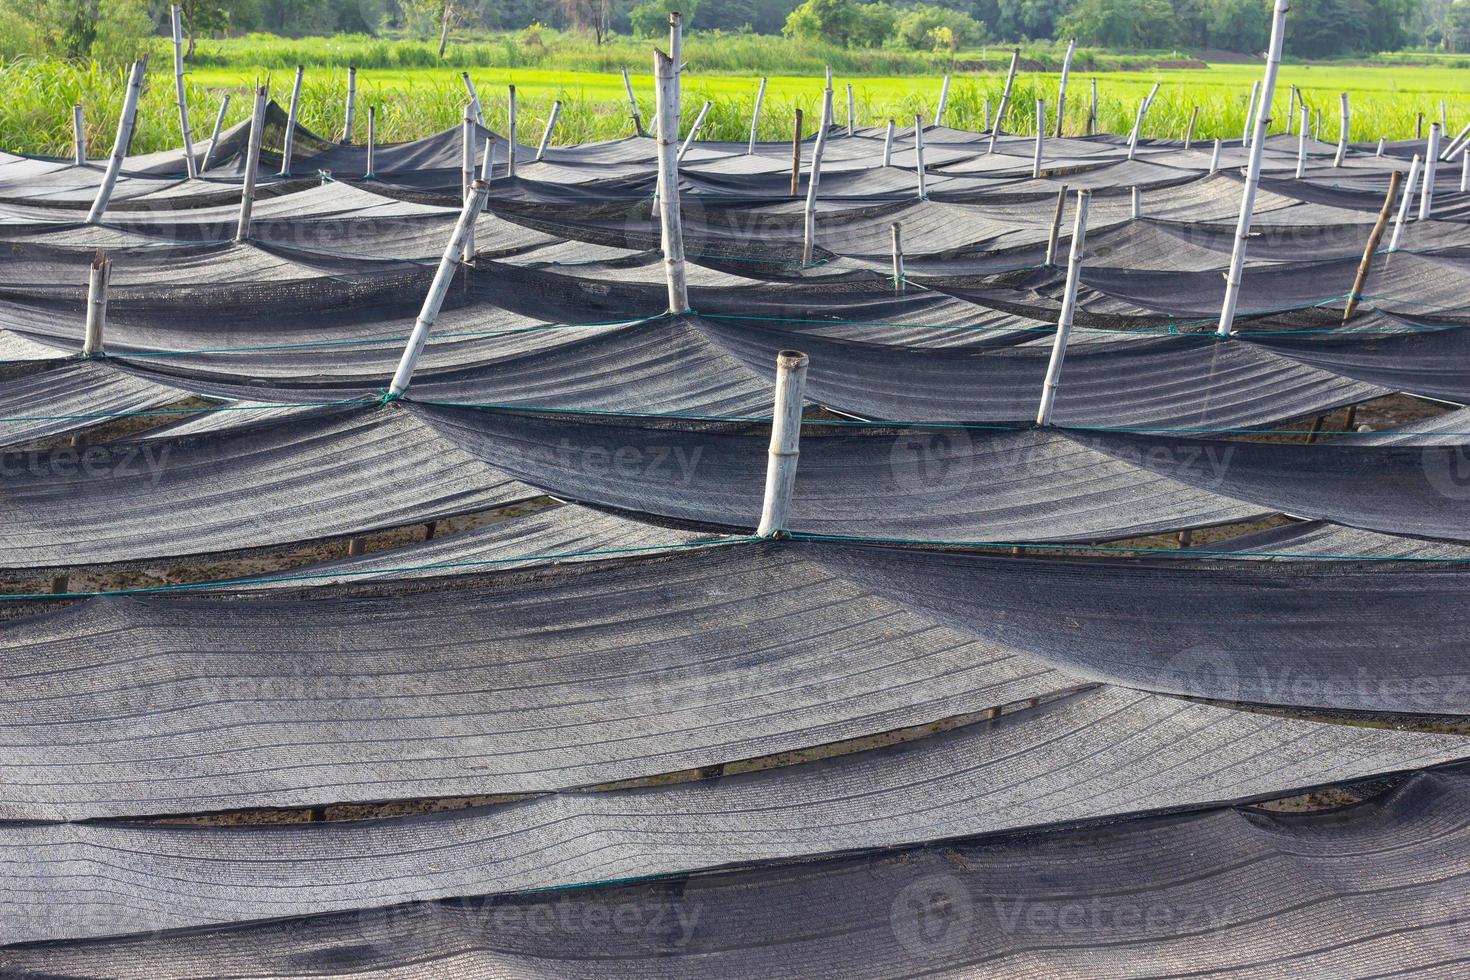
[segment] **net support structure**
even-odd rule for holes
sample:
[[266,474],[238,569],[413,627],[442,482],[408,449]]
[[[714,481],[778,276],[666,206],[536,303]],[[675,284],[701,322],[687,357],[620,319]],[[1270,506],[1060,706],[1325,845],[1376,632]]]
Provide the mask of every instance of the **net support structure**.
[[1255,138],[1251,144],[1247,172],[1230,264],[1226,279],[1226,290],[1216,334],[1226,337],[1232,329],[1242,281],[1246,247],[1252,224],[1255,198],[1260,179],[1265,132],[1270,122],[1269,113],[1281,60],[1284,39],[1286,14],[1290,0],[1275,0],[1265,76],[1260,87],[1260,101],[1255,126]]
[[351,144],[354,138],[355,112],[355,106],[357,86],[357,68],[351,65],[348,69],[347,80],[347,89],[343,136],[342,143]]
[[1390,184],[1382,206],[1365,247],[1353,284],[1348,296],[1341,323],[1345,325],[1350,321],[1361,299],[1370,272],[1372,259],[1376,252],[1392,212],[1394,202],[1403,178],[1402,172],[1395,170],[1390,174]]
[[905,286],[904,265],[901,236],[901,223],[894,221],[891,225],[892,253],[892,264],[894,287],[896,293],[905,293]]
[[517,91],[515,85],[509,85],[508,89],[507,147],[507,165],[506,176],[512,178],[516,176],[517,152],[518,100]]
[[78,166],[84,166],[87,161],[87,154],[84,113],[82,103],[76,103],[73,107],[73,149],[74,163]]
[[1155,83],[1147,95],[1141,100],[1134,123],[1129,135],[1127,160],[1134,159],[1144,120],[1160,87],[1159,83]]
[[105,213],[130,145],[136,120],[138,102],[144,78],[145,60],[134,61],[131,69],[113,147],[99,188],[86,220],[88,224],[95,224],[101,221]]
[[[669,313],[683,313],[689,309],[680,204],[677,144],[680,113],[680,89],[679,66],[674,58],[656,49],[654,53],[654,72],[656,91],[656,124],[659,197],[658,201]],[[671,43],[681,30],[680,14],[670,13]]]
[[562,109],[562,104],[561,100],[555,100],[553,104],[537,150],[535,161],[541,161],[549,145]]
[[1253,82],[1243,125],[1242,140],[1243,147],[1249,148],[1251,144],[1257,105],[1261,90],[1261,81],[1258,79]]
[[990,138],[987,153],[992,155],[995,151],[998,137],[1011,95],[1019,62],[1019,47],[1013,50],[1007,77],[1002,92],[996,114],[990,128]]
[[815,216],[818,197],[821,167],[832,117],[833,90],[829,87],[824,90],[821,118],[813,150],[808,180],[807,194],[803,210],[803,266],[810,266],[814,258]]
[[1066,197],[1069,189],[1064,183],[1058,190],[1054,212],[1049,232],[1044,265],[1048,269],[1054,268],[1056,263],[1056,252],[1059,240],[1060,227],[1063,216]]
[[846,86],[847,108],[847,134],[850,138],[855,135],[855,103],[853,87],[849,82]]
[[1034,180],[1041,178],[1045,133],[1046,114],[1044,100],[1037,99],[1035,105],[1035,116],[1036,128],[1032,175]]
[[481,100],[469,72],[462,72],[461,77],[467,92],[474,115],[476,123],[482,126],[485,124]]
[[1340,128],[1339,139],[1334,159],[1334,168],[1343,167],[1347,151],[1350,126],[1350,105],[1348,93],[1341,93],[1340,98]]
[[[465,108],[462,123],[462,159],[461,163],[462,195],[467,201],[471,195],[476,179],[476,163],[475,154],[479,139],[479,128],[474,119],[472,108],[468,103]],[[466,265],[473,264],[477,251],[475,236],[475,223],[471,222],[466,230],[463,243],[462,260]]]
[[1193,135],[1201,109],[1200,105],[1193,106],[1189,120],[1187,124],[1184,136],[1184,149],[1188,150],[1192,148]]
[[1209,167],[1209,174],[1213,175],[1219,172],[1222,147],[1222,140],[1219,138],[1215,138],[1213,144],[1210,164]]
[[1060,310],[1057,331],[1044,383],[1036,420],[1039,426],[1050,425],[1057,390],[1068,343],[1070,339],[1084,253],[1086,228],[1091,191],[1081,188],[1077,193],[1073,235],[1070,249],[1067,276],[1062,305]]
[[1420,157],[1416,154],[1412,158],[1409,172],[1405,182],[1403,194],[1395,220],[1394,229],[1387,252],[1391,254],[1397,251],[1399,247],[1403,230],[1408,220],[1409,212],[1422,162]]
[[368,108],[366,157],[364,179],[375,179],[376,117],[376,106],[370,105]]
[[767,86],[767,77],[761,77],[755,97],[752,114],[750,131],[747,149],[747,156],[755,153],[760,116]]
[[298,65],[294,75],[282,148],[282,161],[278,176],[287,177],[291,175],[294,150],[294,139],[300,104],[301,91],[304,77],[304,66]]
[[703,104],[693,123],[687,136],[680,147],[677,158],[681,163],[694,142],[712,106],[712,101],[707,100]]
[[934,118],[936,126],[943,126],[946,113],[951,82],[951,76],[947,74],[942,78],[941,88]]
[[1071,66],[1076,46],[1076,37],[1070,39],[1068,45],[1061,68],[1057,100],[1056,122],[1054,134],[1059,139],[1064,135],[1063,130],[1067,91]]
[[640,109],[632,88],[628,69],[624,65],[622,72],[626,95],[629,103],[631,116],[635,125],[635,133],[641,137],[646,135]]
[[767,538],[779,538],[787,534],[791,503],[798,463],[805,380],[809,359],[805,353],[789,350],[778,352],[771,436],[762,511],[756,535]]
[[1309,123],[1309,110],[1304,104],[1300,109],[1301,126],[1298,138],[1297,158],[1294,179],[1302,179],[1305,173],[1307,154],[1307,146]]
[[489,193],[489,185],[482,181],[475,181],[467,195],[460,215],[440,260],[439,264],[389,388],[389,399],[400,397],[409,388],[416,365],[433,325],[436,321],[464,250],[465,240],[483,208]]
[[924,128],[922,115],[915,115],[915,140],[917,195],[919,200],[927,199],[926,168],[924,146]]
[[1431,124],[1424,157],[1420,202],[1418,217],[1422,222],[1430,217],[1433,202],[1434,186],[1437,174],[1437,165],[1439,161],[1440,145],[1443,132],[1439,123],[1435,122]]
[[889,119],[886,126],[882,160],[882,166],[887,167],[891,165],[893,144],[895,132],[895,120]]
[[89,357],[97,355],[103,350],[103,342],[111,267],[111,259],[99,249],[89,269],[88,295],[82,356]]
[[1470,123],[1467,123],[1445,148],[1441,155],[1441,161],[1447,161],[1452,160],[1454,156],[1462,150],[1470,139]]
[[183,49],[182,17],[179,4],[173,4],[170,8],[176,102],[181,134],[183,155],[188,179],[196,179],[198,175],[197,161],[194,156],[192,136],[187,106]]
[[248,239],[251,225],[254,199],[258,173],[260,152],[263,136],[265,111],[267,100],[267,88],[261,85],[256,91],[247,146],[237,229],[235,241],[241,244]]

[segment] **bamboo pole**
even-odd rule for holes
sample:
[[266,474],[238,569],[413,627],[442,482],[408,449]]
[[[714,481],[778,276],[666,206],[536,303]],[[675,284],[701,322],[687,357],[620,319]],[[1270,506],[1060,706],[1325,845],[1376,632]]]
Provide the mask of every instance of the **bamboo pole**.
[[763,504],[757,535],[766,538],[786,537],[799,454],[800,434],[804,401],[804,384],[809,361],[807,355],[799,351],[783,350],[778,353],[771,435]]
[[1470,122],[1466,125],[1445,148],[1441,156],[1441,161],[1448,161],[1465,146],[1467,140],[1470,140]]
[[1090,88],[1091,92],[1088,129],[1088,136],[1096,135],[1098,112],[1097,80],[1095,76],[1090,79]]
[[1392,211],[1402,178],[1402,172],[1395,170],[1390,177],[1390,184],[1381,209],[1372,229],[1346,302],[1341,324],[1346,326],[1352,317],[1362,297],[1362,293],[1369,275],[1372,260],[1380,243]]
[[944,125],[944,119],[946,113],[951,81],[951,76],[946,73],[943,77],[937,106],[934,118],[936,127]]
[[801,145],[803,126],[803,111],[798,107],[794,114],[794,129],[792,145],[792,161],[790,193],[794,197],[799,194],[800,186]]
[[1341,93],[1340,98],[1340,129],[1339,140],[1333,164],[1334,168],[1339,168],[1343,166],[1347,150],[1350,125],[1350,110],[1349,97],[1347,93]]
[[832,121],[832,88],[824,89],[821,119],[811,160],[806,199],[803,214],[804,219],[802,267],[811,266],[814,257],[815,217],[820,177],[820,170],[829,128]]
[[441,33],[438,48],[438,57],[441,61],[444,57],[447,45],[451,23],[453,3],[445,3],[442,12],[442,16]]
[[101,221],[105,213],[130,145],[136,119],[138,101],[144,77],[145,61],[139,60],[132,65],[113,147],[98,191],[86,220],[88,224],[95,224]]
[[1301,108],[1301,127],[1299,133],[1297,159],[1295,174],[1295,179],[1302,179],[1305,171],[1307,152],[1309,113],[1308,109],[1304,104]]
[[511,178],[516,177],[517,147],[517,117],[518,99],[515,85],[509,85],[508,90],[507,161],[506,177]]
[[439,313],[464,250],[465,239],[484,207],[490,188],[482,181],[476,181],[466,198],[459,218],[442,255],[439,264],[389,388],[388,399],[395,399],[403,395],[410,385],[416,364]]
[[905,292],[904,264],[901,237],[901,224],[894,221],[891,225],[892,253],[892,263],[894,287],[896,294]]
[[84,113],[82,105],[78,103],[73,105],[73,137],[74,165],[83,166],[87,163],[87,155]]
[[469,195],[475,180],[475,151],[478,140],[477,128],[474,119],[472,106],[466,104],[461,123],[461,194],[462,200]]
[[917,194],[919,200],[927,200],[926,167],[924,153],[924,128],[921,115],[915,115],[915,139]]
[[364,179],[370,180],[375,178],[376,124],[376,106],[371,104],[368,108],[367,127],[366,165],[364,175]]
[[484,141],[484,155],[481,168],[481,178],[487,185],[491,184],[493,176],[495,144],[493,138],[487,137]]
[[212,134],[201,163],[200,170],[207,172],[213,152],[217,145],[222,126],[231,100],[231,95],[227,92],[223,97],[213,128]]
[[1058,138],[1063,137],[1066,97],[1071,65],[1076,45],[1075,37],[1069,40],[1061,69],[1058,89],[1056,123],[1054,135]]
[[354,136],[355,112],[355,105],[357,86],[357,70],[355,66],[349,66],[347,78],[347,89],[343,136],[342,143],[352,144]]
[[1403,230],[1408,220],[1408,215],[1421,165],[1421,158],[1416,154],[1412,159],[1408,177],[1406,179],[1400,206],[1395,219],[1394,229],[1387,252],[1391,254],[1398,250]]
[[705,101],[678,153],[678,159],[680,163],[696,139],[697,135],[705,120],[712,105],[712,101]]
[[1136,185],[1131,188],[1131,216],[1133,220],[1139,220],[1142,216],[1141,193],[1140,189]]
[[81,354],[85,357],[95,356],[103,351],[103,343],[111,265],[111,259],[100,249],[95,255],[89,271],[88,299],[86,315],[84,341]]
[[989,132],[991,125],[991,100],[987,97],[983,103],[983,121],[982,132]]
[[1321,142],[1321,112],[1320,108],[1315,108],[1314,113],[1313,140],[1316,142]]
[[562,103],[559,99],[554,102],[539,144],[535,161],[541,161],[549,145],[562,108]]
[[1424,160],[1419,211],[1419,221],[1430,219],[1442,132],[1439,123],[1436,122],[1431,124]]
[[1297,87],[1293,84],[1289,86],[1289,98],[1286,121],[1285,134],[1289,136],[1292,132],[1292,127],[1295,116],[1297,97]]
[[1470,192],[1470,149],[1461,150],[1461,157],[1462,165],[1461,167],[1460,192]]
[[767,77],[762,77],[756,94],[752,116],[747,154],[754,154],[757,140],[757,134],[760,116],[767,85]]
[[187,177],[192,180],[198,178],[198,166],[194,156],[192,135],[188,114],[183,56],[181,11],[179,5],[173,4],[170,9],[176,100]]
[[1219,172],[1222,146],[1222,139],[1216,138],[1213,142],[1212,154],[1209,169],[1209,174],[1213,175]]
[[[654,49],[654,74],[656,86],[657,146],[660,195],[659,199],[662,248],[668,297],[668,312],[676,315],[689,310],[681,216],[677,150],[681,94],[680,63],[673,57]],[[679,12],[669,14],[672,51],[681,51],[682,21]]]
[[1083,258],[1087,220],[1090,201],[1090,191],[1081,188],[1077,193],[1074,227],[1069,256],[1069,263],[1062,305],[1060,310],[1057,331],[1044,383],[1036,421],[1041,427],[1050,424],[1064,360],[1072,328]]
[[855,104],[853,87],[849,82],[846,86],[847,106],[847,134],[850,138],[855,135]]
[[1065,199],[1068,192],[1068,186],[1064,184],[1060,188],[1058,192],[1047,243],[1044,266],[1049,269],[1055,268],[1056,251],[1059,239],[1060,227],[1064,210]]
[[461,77],[473,109],[474,117],[477,124],[481,126],[485,125],[482,103],[472,79],[470,73],[466,71],[461,73]]
[[1192,148],[1192,143],[1193,135],[1199,114],[1201,110],[1201,106],[1195,105],[1192,109],[1191,115],[1188,122],[1184,136],[1184,148],[1187,150]]
[[1159,89],[1159,83],[1155,83],[1148,94],[1142,100],[1132,129],[1130,133],[1128,147],[1129,147],[1127,159],[1134,159],[1138,141],[1141,136],[1142,126],[1145,118]]
[[999,103],[997,111],[990,133],[989,146],[987,152],[991,154],[995,152],[997,140],[1014,84],[1019,61],[1019,48],[1015,48],[1013,52],[1006,80]]
[[640,110],[632,88],[628,70],[625,65],[622,69],[622,75],[632,118],[635,124],[635,133],[640,137],[646,135]]
[[1253,82],[1243,127],[1242,142],[1243,147],[1249,148],[1251,144],[1251,133],[1256,114],[1256,108],[1261,86],[1260,79]]
[[1037,99],[1035,105],[1036,130],[1033,163],[1033,179],[1041,178],[1045,131],[1045,107],[1044,100]]
[[1386,146],[1386,138],[1381,136],[1380,136],[1378,141],[1377,148],[1375,155],[1376,158],[1383,158]]
[[263,137],[265,110],[267,101],[267,88],[261,85],[256,91],[247,146],[238,223],[235,241],[242,244],[249,238],[261,146]]
[[1242,281],[1246,248],[1253,220],[1253,207],[1260,178],[1264,136],[1270,121],[1269,113],[1280,63],[1284,39],[1286,14],[1290,0],[1275,0],[1270,43],[1265,74],[1260,93],[1262,112],[1258,115],[1255,137],[1251,146],[1246,178],[1229,271],[1226,278],[1226,290],[1216,334],[1227,337],[1232,329]]
[[893,143],[895,131],[895,120],[890,118],[887,123],[885,134],[882,162],[882,167],[887,167],[891,165]]
[[289,104],[287,121],[283,140],[282,161],[278,176],[290,176],[293,159],[294,136],[298,115],[304,72],[304,66],[298,65],[296,69]]
[[1424,115],[1422,111],[1417,114],[1416,133],[1416,139],[1420,139],[1424,138],[1423,125]]

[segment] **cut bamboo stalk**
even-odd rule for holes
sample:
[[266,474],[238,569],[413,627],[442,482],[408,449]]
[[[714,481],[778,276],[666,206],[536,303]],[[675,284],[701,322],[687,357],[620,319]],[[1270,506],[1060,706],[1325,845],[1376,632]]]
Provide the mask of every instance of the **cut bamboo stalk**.
[[803,250],[802,263],[803,267],[811,266],[814,258],[815,214],[817,204],[821,166],[829,128],[832,121],[832,89],[827,87],[823,94],[822,112],[811,161],[808,180],[807,194],[803,214]]
[[1193,107],[1186,129],[1184,136],[1184,148],[1187,150],[1192,148],[1192,140],[1198,117],[1202,108],[1197,105]]
[[1341,323],[1345,326],[1353,315],[1360,301],[1370,272],[1372,260],[1378,248],[1392,212],[1393,206],[1403,176],[1401,171],[1393,171],[1390,177],[1390,184],[1381,209],[1372,229],[1346,302]]
[[187,104],[183,52],[181,13],[179,5],[173,4],[170,8],[176,99],[187,177],[192,180],[198,177],[197,161],[194,156],[192,134],[189,121]]
[[951,79],[951,75],[947,74],[943,76],[937,107],[934,118],[936,126],[943,126],[947,108]]
[[855,104],[853,87],[850,83],[846,85],[847,109],[847,134],[850,138],[855,135]]
[[399,398],[409,387],[415,367],[433,325],[436,321],[462,255],[466,237],[484,206],[490,187],[482,181],[476,181],[466,198],[456,225],[447,243],[434,277],[389,388],[389,399]]
[[69,594],[69,575],[65,573],[60,573],[52,576],[50,584],[51,593],[55,595],[65,595]]
[[887,167],[891,165],[892,157],[892,152],[895,130],[895,120],[890,118],[887,123],[885,134],[882,162],[882,166]]
[[1035,106],[1036,129],[1033,162],[1033,179],[1041,178],[1045,131],[1045,107],[1044,100],[1037,98]]
[[473,111],[475,120],[478,125],[484,126],[485,122],[482,104],[475,85],[472,80],[470,73],[466,71],[461,73],[461,77],[469,98]]
[[991,101],[988,97],[984,100],[983,107],[983,121],[982,132],[989,132],[991,125]]
[[1244,147],[1249,148],[1251,141],[1251,135],[1256,113],[1257,100],[1260,93],[1261,84],[1259,79],[1253,82],[1243,126],[1242,143]]
[[747,154],[754,154],[757,140],[758,126],[767,85],[767,78],[762,77],[756,94],[752,116]]
[[1209,167],[1209,174],[1213,175],[1219,172],[1222,147],[1222,139],[1216,138],[1213,142],[1211,161]]
[[256,91],[247,146],[238,223],[235,242],[244,243],[249,237],[261,147],[263,137],[267,90],[265,86],[260,86]]
[[113,148],[97,194],[87,217],[87,223],[95,224],[101,221],[105,213],[130,145],[136,119],[138,101],[144,77],[145,60],[134,61],[131,70]]
[[73,135],[74,163],[78,166],[84,166],[87,162],[87,155],[84,114],[82,105],[78,103],[73,105]]
[[491,184],[493,176],[495,144],[493,138],[487,137],[484,141],[484,155],[481,170],[481,178],[487,185]]
[[357,68],[351,65],[348,69],[343,139],[343,144],[352,144],[354,137],[355,115],[355,104],[357,88]]
[[1070,248],[1068,269],[1062,305],[1060,310],[1057,331],[1044,383],[1036,421],[1041,427],[1050,424],[1064,360],[1072,328],[1084,251],[1088,211],[1090,203],[1090,191],[1081,188],[1077,193],[1073,235]]
[[[355,557],[363,555],[366,551],[366,538],[361,536],[349,538],[347,555],[350,557]],[[313,816],[314,821],[317,818]]]
[[1263,111],[1258,114],[1254,139],[1251,144],[1245,184],[1230,265],[1226,280],[1226,290],[1216,334],[1227,337],[1232,329],[1242,281],[1246,249],[1253,220],[1253,208],[1261,173],[1265,134],[1270,123],[1269,110],[1272,101],[1283,48],[1286,15],[1290,0],[1275,0],[1265,75],[1260,88],[1260,102]]
[[1347,150],[1350,125],[1350,112],[1349,97],[1347,93],[1341,93],[1340,98],[1340,129],[1339,140],[1333,164],[1334,168],[1339,168],[1343,166]]
[[364,179],[375,179],[376,117],[376,106],[368,106],[366,160]]
[[99,250],[95,255],[89,271],[88,297],[82,353],[84,357],[94,356],[102,352],[103,348],[108,292],[110,282],[111,260],[105,253]]
[[1156,82],[1141,102],[1134,125],[1129,138],[1129,145],[1128,160],[1134,159],[1138,141],[1141,137],[1143,123],[1160,87]]
[[[654,53],[654,72],[656,87],[657,136],[661,240],[668,296],[668,312],[675,315],[689,310],[681,217],[677,149],[681,94],[680,62],[656,49]],[[682,23],[680,13],[674,12],[669,15],[672,48],[677,52],[681,47]]]
[[695,140],[712,106],[712,101],[705,101],[692,126],[686,138],[678,151],[678,159],[681,163]]
[[1299,133],[1297,159],[1295,173],[1295,179],[1303,179],[1306,164],[1309,115],[1309,110],[1304,104],[1301,108],[1301,127]]
[[926,167],[924,153],[924,128],[922,115],[915,115],[915,140],[917,195],[919,200],[927,200]]
[[990,137],[988,153],[994,154],[998,137],[1001,128],[1013,87],[1019,62],[1019,48],[1015,48],[1013,52],[1005,84],[1002,92],[994,121],[990,131]]
[[217,145],[223,122],[226,116],[231,99],[231,95],[226,93],[223,97],[213,128],[212,134],[201,163],[200,170],[203,172],[208,170],[212,155]]
[[1322,121],[1320,108],[1315,108],[1314,113],[1313,141],[1321,143],[1321,131]]
[[1142,218],[1141,191],[1136,185],[1131,188],[1131,216],[1133,220],[1138,220]]
[[1064,184],[1060,188],[1058,192],[1052,221],[1049,233],[1044,264],[1046,268],[1050,269],[1055,267],[1056,252],[1059,239],[1060,228],[1064,210],[1065,200],[1068,190],[1068,186]]
[[1445,148],[1441,155],[1441,160],[1446,161],[1451,160],[1465,145],[1470,138],[1470,122],[1466,125]]
[[1289,85],[1289,99],[1287,111],[1285,134],[1291,136],[1293,123],[1295,117],[1297,97],[1297,89],[1295,85]]
[[468,196],[476,178],[475,171],[475,151],[478,141],[478,134],[471,106],[466,105],[462,118],[461,129],[461,198]]
[[1423,126],[1424,114],[1420,111],[1417,115],[1416,132],[1416,139],[1420,139],[1424,138]]
[[892,262],[894,287],[896,294],[905,292],[904,264],[901,237],[901,225],[898,221],[891,224],[892,252]]
[[1064,134],[1063,130],[1067,90],[1071,65],[1076,45],[1075,37],[1070,39],[1068,45],[1061,68],[1058,91],[1055,136],[1060,139]]
[[1097,122],[1098,118],[1098,105],[1097,82],[1096,76],[1090,79],[1090,88],[1091,92],[1088,129],[1088,136],[1096,135]]
[[799,351],[783,350],[778,353],[771,435],[763,504],[757,535],[766,538],[779,538],[787,536],[792,494],[797,471],[804,396],[804,384],[809,361],[807,355]]
[[798,107],[794,114],[794,129],[792,145],[792,161],[790,193],[793,197],[799,195],[799,188],[801,157],[801,144],[803,129],[803,111]]
[[1377,146],[1377,150],[1375,154],[1375,158],[1383,158],[1386,146],[1386,138],[1381,136],[1380,137]]
[[539,144],[535,160],[541,162],[549,145],[562,108],[562,103],[559,99],[554,102]]
[[508,90],[507,157],[507,168],[506,177],[511,178],[516,177],[517,147],[517,119],[518,99],[515,85],[509,85]]
[[628,70],[626,66],[622,70],[622,75],[625,86],[626,95],[629,103],[631,116],[634,122],[636,134],[641,137],[646,135],[640,110],[632,88]]
[[1408,177],[1406,179],[1400,206],[1395,218],[1394,230],[1387,251],[1390,255],[1398,250],[1401,240],[1403,229],[1407,222],[1411,201],[1413,197],[1422,162],[1420,157],[1416,154],[1412,159]]
[[1470,149],[1461,150],[1461,162],[1462,160],[1460,185],[1459,189],[1462,193],[1466,192],[1470,192]]
[[1436,121],[1431,126],[1424,158],[1419,211],[1419,220],[1423,221],[1428,219],[1431,213],[1442,130]]
[[293,160],[294,138],[304,74],[304,66],[298,65],[295,73],[288,110],[288,114],[283,141],[282,162],[278,176],[290,176]]

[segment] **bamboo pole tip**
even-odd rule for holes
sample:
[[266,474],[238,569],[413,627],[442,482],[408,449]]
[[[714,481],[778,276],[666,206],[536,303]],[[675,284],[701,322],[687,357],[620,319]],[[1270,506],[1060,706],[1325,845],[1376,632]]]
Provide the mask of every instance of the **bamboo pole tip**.
[[809,358],[806,353],[793,350],[783,350],[777,353],[777,370],[792,371],[806,367],[809,363]]

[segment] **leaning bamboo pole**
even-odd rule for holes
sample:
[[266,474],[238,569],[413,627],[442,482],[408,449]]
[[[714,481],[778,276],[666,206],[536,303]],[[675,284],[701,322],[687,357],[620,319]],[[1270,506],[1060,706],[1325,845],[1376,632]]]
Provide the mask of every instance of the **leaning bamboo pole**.
[[183,56],[182,17],[179,5],[175,4],[170,7],[176,102],[182,141],[182,146],[188,180],[196,179],[198,175],[198,165],[194,155],[192,134],[188,114]]
[[138,102],[144,78],[145,60],[134,61],[131,69],[114,143],[99,189],[86,220],[88,224],[95,224],[101,221],[105,213],[130,145],[136,120]]
[[1381,209],[1372,229],[1347,299],[1342,319],[1342,325],[1346,326],[1352,317],[1362,297],[1364,288],[1370,272],[1372,260],[1377,250],[1392,212],[1393,207],[1403,176],[1402,172],[1395,170],[1390,177],[1390,184]]

